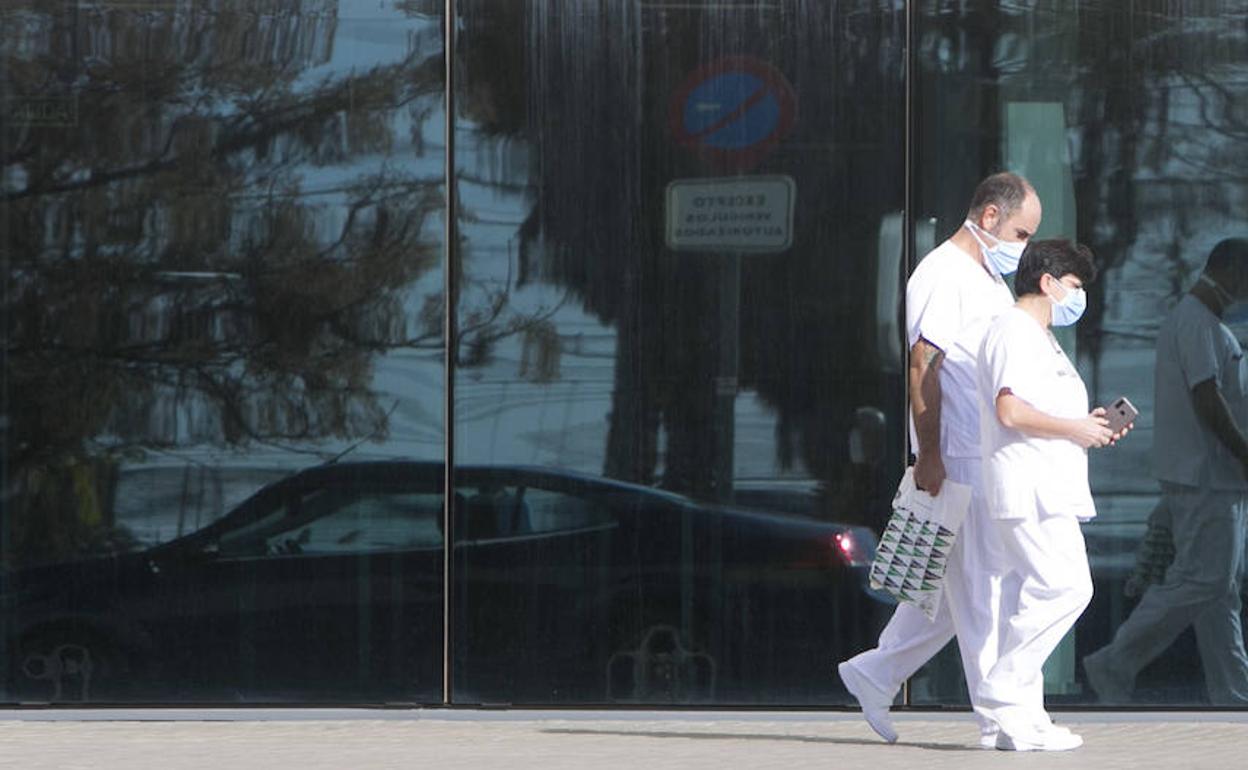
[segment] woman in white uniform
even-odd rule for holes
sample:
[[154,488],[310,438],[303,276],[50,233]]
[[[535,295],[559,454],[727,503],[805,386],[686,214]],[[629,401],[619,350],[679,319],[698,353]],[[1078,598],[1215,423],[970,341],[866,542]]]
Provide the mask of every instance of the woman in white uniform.
[[984,484],[988,517],[993,520],[1006,562],[999,567],[1017,589],[1016,595],[1002,595],[1002,607],[1009,619],[1003,629],[998,659],[980,685],[976,709],[999,725],[998,750],[1066,750],[1082,745],[1082,738],[1035,717],[1044,714],[1042,665],[1086,607],[1092,595],[1091,575],[1079,522],[1096,516],[1088,481],[1086,449],[1108,445],[1116,440],[1101,407],[1090,411],[1085,384],[1049,328],[1075,324],[1086,306],[1084,286],[1096,276],[1090,250],[1066,240],[1043,240],[1030,243],[1020,261],[1015,281],[1017,303],[991,323],[978,356]]

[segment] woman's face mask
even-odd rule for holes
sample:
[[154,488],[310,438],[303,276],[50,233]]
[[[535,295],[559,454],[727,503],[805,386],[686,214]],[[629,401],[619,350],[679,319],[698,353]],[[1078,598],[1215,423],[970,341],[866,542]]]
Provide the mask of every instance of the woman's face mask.
[[[964,224],[980,246],[987,261],[998,274],[1003,275],[1016,271],[1023,252],[1027,244],[1021,241],[1011,242],[1002,240],[984,230],[967,218]],[[993,241],[993,246],[987,245],[981,235]]]
[[1077,322],[1083,314],[1086,308],[1086,293],[1083,288],[1074,288],[1064,285],[1058,279],[1054,278],[1054,283],[1061,287],[1064,293],[1060,298],[1055,298],[1051,295],[1048,296],[1053,305],[1051,322],[1053,326],[1058,327],[1070,326]]

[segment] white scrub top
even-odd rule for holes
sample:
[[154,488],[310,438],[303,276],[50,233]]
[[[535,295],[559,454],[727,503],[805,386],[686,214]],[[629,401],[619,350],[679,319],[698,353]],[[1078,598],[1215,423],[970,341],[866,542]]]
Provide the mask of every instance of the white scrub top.
[[[984,334],[991,320],[1013,305],[1013,295],[1001,277],[990,273],[969,254],[947,240],[922,259],[907,282],[906,299],[908,350],[922,337],[945,353],[940,371],[941,393],[941,451],[944,458],[980,458],[980,447],[977,372],[977,355]],[[918,443],[911,413],[910,425],[911,449],[917,453]]]
[[996,397],[1005,388],[1040,411],[1059,418],[1081,418],[1088,414],[1088,395],[1084,383],[1052,333],[1024,311],[1014,306],[997,318],[988,329],[979,352],[979,390],[982,411],[981,426],[985,489],[989,516],[996,519],[1027,519],[1049,514],[1089,519],[1096,515],[1090,490],[1086,450],[1069,440],[1033,437],[1002,425],[996,415]]
[[1153,449],[1154,474],[1160,480],[1213,490],[1243,491],[1248,489],[1240,464],[1210,429],[1197,416],[1191,395],[1191,387],[1214,377],[1240,428],[1248,427],[1245,410],[1248,405],[1244,356],[1240,345],[1229,329],[1203,302],[1188,293],[1177,305],[1159,329],[1155,370],[1155,433]]

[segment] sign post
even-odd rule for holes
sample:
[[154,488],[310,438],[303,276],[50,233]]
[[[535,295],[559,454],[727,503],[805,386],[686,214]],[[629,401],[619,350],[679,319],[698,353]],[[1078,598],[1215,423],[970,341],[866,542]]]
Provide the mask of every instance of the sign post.
[[746,177],[682,179],[669,182],[666,198],[666,244],[672,251],[697,251],[771,253],[784,251],[792,245],[793,205],[796,191],[793,179],[787,176],[752,176]]
[[795,182],[788,176],[747,176],[790,131],[796,119],[797,102],[790,84],[773,65],[752,57],[737,56],[716,60],[692,72],[673,94],[669,108],[670,127],[674,138],[720,174],[716,177],[673,180],[666,189],[665,243],[672,252],[700,252],[724,255],[705,266],[719,287],[717,319],[720,332],[713,391],[706,396],[713,399],[715,433],[712,484],[716,500],[730,503],[734,490],[735,408],[739,386],[740,261],[744,253],[779,253],[791,247]]

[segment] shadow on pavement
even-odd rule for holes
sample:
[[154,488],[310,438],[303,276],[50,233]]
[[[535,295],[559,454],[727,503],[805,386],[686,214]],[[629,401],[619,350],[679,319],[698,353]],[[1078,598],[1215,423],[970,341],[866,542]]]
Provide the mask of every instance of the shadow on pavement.
[[[785,741],[807,743],[845,745],[878,746],[883,747],[889,745],[877,740],[772,734],[693,732],[582,729],[570,728],[551,728],[540,731],[545,734],[624,736],[655,738],[671,738],[701,740]],[[962,751],[978,753],[983,751],[977,747],[964,744],[898,741],[894,746],[917,748],[936,751]]]

